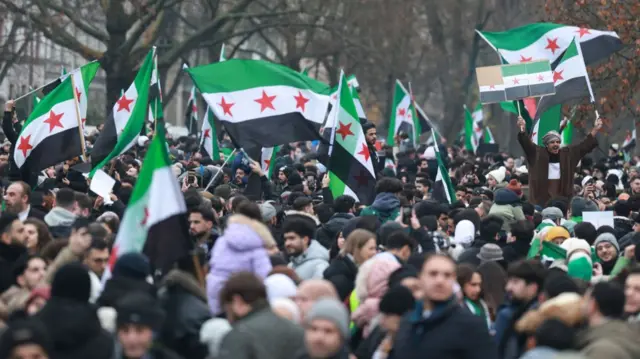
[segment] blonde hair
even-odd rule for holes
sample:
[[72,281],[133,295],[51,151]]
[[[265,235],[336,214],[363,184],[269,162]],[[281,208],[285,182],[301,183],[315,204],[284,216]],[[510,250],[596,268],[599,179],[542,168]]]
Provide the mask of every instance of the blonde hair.
[[376,239],[376,235],[368,230],[362,229],[357,229],[352,231],[346,239],[342,249],[340,252],[340,255],[345,255],[350,254],[355,257],[356,253],[363,248],[370,239]]

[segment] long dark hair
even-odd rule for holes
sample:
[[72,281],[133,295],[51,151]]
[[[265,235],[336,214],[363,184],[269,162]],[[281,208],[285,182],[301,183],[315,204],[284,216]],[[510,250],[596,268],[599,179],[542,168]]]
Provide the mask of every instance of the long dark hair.
[[498,308],[503,303],[506,291],[505,288],[507,280],[507,275],[505,270],[496,262],[490,261],[483,263],[477,268],[477,272],[482,276],[482,289],[483,297],[492,316],[492,320],[494,318]]

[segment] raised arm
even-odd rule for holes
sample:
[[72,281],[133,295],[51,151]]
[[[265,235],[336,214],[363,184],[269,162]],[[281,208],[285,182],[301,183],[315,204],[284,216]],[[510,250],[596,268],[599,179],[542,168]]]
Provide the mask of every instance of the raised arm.
[[525,120],[521,117],[519,117],[518,120],[519,133],[518,134],[518,140],[522,147],[525,153],[528,163],[532,165],[535,160],[535,156],[536,150],[537,145],[532,142],[531,139],[526,131],[526,125]]
[[2,124],[2,128],[4,132],[7,139],[13,144],[15,144],[17,140],[17,134],[13,126],[13,121],[14,101],[10,99],[5,105],[5,111],[3,117]]
[[595,122],[594,126],[590,133],[579,143],[572,146],[572,151],[577,151],[577,158],[580,159],[589,153],[595,148],[597,147],[598,143],[596,136],[599,131],[601,130],[603,123],[601,118],[597,118]]

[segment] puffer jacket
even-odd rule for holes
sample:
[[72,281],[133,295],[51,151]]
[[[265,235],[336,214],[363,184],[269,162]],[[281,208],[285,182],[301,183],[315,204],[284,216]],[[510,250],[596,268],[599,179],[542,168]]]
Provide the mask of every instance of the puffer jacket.
[[327,249],[322,246],[319,242],[312,240],[307,250],[299,256],[291,258],[291,262],[289,263],[289,267],[295,270],[296,274],[300,277],[301,280],[314,279],[322,279],[324,271],[329,267],[329,253]]
[[226,229],[222,236],[218,238],[214,246],[210,261],[210,270],[207,276],[207,293],[209,306],[214,316],[221,313],[218,296],[224,284],[232,274],[243,271],[249,271],[264,279],[272,268],[266,248],[277,246],[268,228],[263,224],[242,215],[232,215],[228,220]]

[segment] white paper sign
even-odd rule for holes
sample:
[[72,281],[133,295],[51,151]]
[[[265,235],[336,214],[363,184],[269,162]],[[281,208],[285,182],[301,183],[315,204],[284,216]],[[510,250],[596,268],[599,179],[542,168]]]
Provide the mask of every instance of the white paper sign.
[[586,222],[592,223],[595,227],[597,229],[602,226],[608,225],[606,226],[614,227],[614,216],[613,211],[587,211],[583,213],[583,221]]
[[116,182],[117,181],[102,170],[97,170],[92,178],[90,186],[90,190],[103,198],[105,204],[111,204],[113,203],[110,198],[110,195]]

